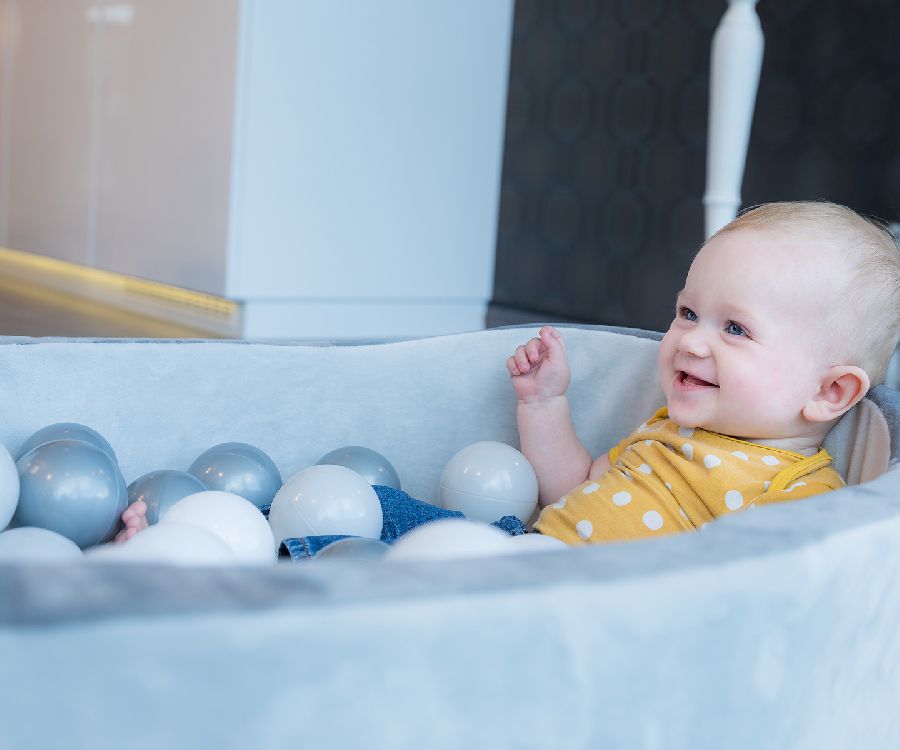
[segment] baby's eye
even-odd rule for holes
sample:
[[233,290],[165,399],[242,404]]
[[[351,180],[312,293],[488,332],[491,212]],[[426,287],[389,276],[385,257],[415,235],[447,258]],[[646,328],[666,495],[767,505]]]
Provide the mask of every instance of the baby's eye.
[[740,324],[730,321],[727,325],[725,330],[728,334],[736,336],[742,336],[746,335],[746,333]]
[[698,319],[694,311],[689,308],[685,306],[680,306],[678,310],[679,317],[681,317],[689,321],[695,321]]

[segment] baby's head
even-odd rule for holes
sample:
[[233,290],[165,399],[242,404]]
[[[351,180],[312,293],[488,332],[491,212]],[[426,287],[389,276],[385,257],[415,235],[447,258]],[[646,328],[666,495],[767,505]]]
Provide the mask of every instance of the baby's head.
[[807,439],[811,443],[821,439],[833,423],[865,394],[871,384],[882,382],[900,333],[900,252],[889,233],[845,207],[827,203],[769,203],[745,212],[704,244],[692,263],[684,289],[678,295],[675,317],[660,350],[660,376],[672,419],[678,423],[751,439]]

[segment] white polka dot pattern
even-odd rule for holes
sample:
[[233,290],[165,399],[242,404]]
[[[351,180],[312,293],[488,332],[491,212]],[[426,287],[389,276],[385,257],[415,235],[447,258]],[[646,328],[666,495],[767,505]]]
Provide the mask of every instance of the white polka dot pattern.
[[743,496],[739,491],[731,489],[725,493],[725,503],[728,509],[733,511],[737,510],[743,506],[744,500]]
[[621,491],[616,493],[612,496],[612,500],[614,504],[620,507],[626,505],[630,503],[632,499],[631,493],[625,491]]

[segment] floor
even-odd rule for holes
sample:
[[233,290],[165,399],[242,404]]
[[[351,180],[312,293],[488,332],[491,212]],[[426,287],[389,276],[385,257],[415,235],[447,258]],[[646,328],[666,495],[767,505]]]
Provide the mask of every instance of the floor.
[[[0,277],[0,336],[132,338],[216,338],[215,334],[133,313],[82,298]],[[531,312],[491,305],[487,315],[487,327],[493,327],[540,322],[567,322],[563,319]]]
[[40,337],[163,338],[215,338],[207,332],[131,313],[77,297],[46,289],[0,278],[0,335]]

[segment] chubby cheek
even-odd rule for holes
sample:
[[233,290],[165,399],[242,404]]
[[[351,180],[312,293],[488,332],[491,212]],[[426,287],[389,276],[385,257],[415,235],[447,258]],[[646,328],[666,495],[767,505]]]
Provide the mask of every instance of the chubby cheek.
[[658,358],[658,368],[660,383],[664,391],[667,395],[671,389],[671,381],[673,376],[675,343],[671,331],[664,336],[661,343]]
[[772,390],[772,384],[767,379],[755,378],[743,378],[737,386],[741,392],[740,404],[742,409],[754,413],[760,414],[765,412],[773,403],[778,394]]
[[774,419],[778,422],[791,421],[798,416],[805,402],[805,390],[802,384],[804,379],[798,371],[795,363],[782,360],[774,360],[755,367],[749,368],[744,372],[739,373],[734,384],[741,395],[739,399],[740,407],[747,414],[754,414],[760,419],[765,421]]

